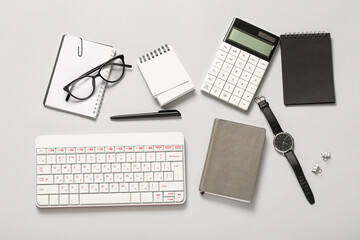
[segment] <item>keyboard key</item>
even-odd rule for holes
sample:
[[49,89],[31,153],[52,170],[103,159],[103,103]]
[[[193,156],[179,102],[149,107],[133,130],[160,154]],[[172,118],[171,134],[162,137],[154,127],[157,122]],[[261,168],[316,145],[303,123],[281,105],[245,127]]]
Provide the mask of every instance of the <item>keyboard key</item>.
[[185,189],[184,188],[184,186],[183,182],[160,182],[159,185],[160,187],[160,191],[177,191]]
[[174,181],[180,181],[184,180],[183,171],[183,163],[181,162],[171,162],[171,169],[174,173]]
[[37,166],[37,174],[41,175],[42,174],[50,174],[51,172],[51,165],[39,165],[41,166]]
[[44,155],[38,155],[37,158],[37,163],[38,165],[42,164],[46,164],[46,156]]
[[48,195],[38,195],[37,197],[37,201],[38,205],[48,205],[49,203],[49,199]]
[[59,189],[58,185],[37,185],[37,194],[55,194],[59,193]]
[[79,195],[80,199],[80,204],[88,205],[99,204],[113,204],[130,203],[130,193],[110,193],[106,194],[81,194]]
[[184,199],[184,192],[175,192],[175,201],[178,202],[182,202]]
[[182,152],[167,152],[166,155],[166,161],[182,161]]
[[50,205],[58,205],[59,203],[59,195],[50,195]]
[[145,193],[141,193],[141,202],[144,203],[148,203],[153,202],[153,193],[151,192],[147,192]]

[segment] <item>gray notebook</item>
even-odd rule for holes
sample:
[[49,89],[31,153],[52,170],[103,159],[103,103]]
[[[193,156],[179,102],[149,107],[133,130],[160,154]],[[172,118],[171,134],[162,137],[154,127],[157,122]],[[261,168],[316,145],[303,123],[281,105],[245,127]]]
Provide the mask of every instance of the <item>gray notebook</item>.
[[265,139],[266,129],[220,119],[215,119],[206,159],[200,184],[199,191],[203,193],[207,193],[248,203],[252,200]]

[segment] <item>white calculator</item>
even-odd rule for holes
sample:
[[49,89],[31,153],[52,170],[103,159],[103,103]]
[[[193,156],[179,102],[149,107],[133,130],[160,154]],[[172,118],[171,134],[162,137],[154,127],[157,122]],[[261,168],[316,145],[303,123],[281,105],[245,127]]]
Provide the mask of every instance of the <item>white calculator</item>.
[[234,18],[228,31],[224,39],[219,48],[211,66],[201,87],[202,92],[207,93],[236,107],[243,110],[247,110],[262,79],[279,41],[279,37],[266,31],[237,18]]

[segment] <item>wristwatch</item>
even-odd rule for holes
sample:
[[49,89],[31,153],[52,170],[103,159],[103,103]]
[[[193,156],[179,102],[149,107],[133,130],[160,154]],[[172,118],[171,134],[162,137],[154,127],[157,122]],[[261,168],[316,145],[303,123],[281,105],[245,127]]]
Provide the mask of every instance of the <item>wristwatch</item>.
[[269,106],[269,104],[266,100],[264,96],[257,96],[254,100],[258,105],[262,112],[263,112],[269,123],[274,135],[273,144],[276,150],[281,153],[285,156],[292,167],[299,183],[306,197],[310,204],[314,204],[315,200],[313,194],[307,181],[305,177],[300,164],[293,150],[294,148],[294,141],[292,136],[288,133],[283,131],[280,126],[277,120]]

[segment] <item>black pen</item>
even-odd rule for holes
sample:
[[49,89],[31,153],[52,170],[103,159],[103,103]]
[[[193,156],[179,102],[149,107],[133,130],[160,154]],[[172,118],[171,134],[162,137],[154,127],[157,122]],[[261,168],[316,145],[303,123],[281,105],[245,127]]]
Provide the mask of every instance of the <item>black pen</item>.
[[142,113],[131,114],[119,115],[111,116],[110,119],[113,120],[131,119],[148,118],[153,118],[168,117],[181,116],[180,112],[177,110],[159,110],[158,112]]

